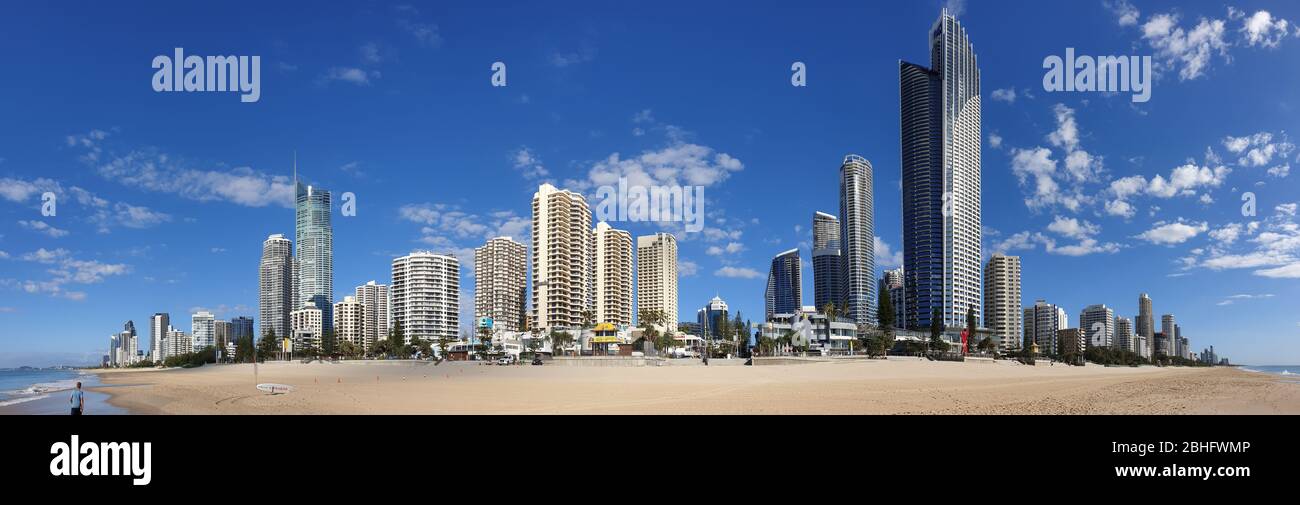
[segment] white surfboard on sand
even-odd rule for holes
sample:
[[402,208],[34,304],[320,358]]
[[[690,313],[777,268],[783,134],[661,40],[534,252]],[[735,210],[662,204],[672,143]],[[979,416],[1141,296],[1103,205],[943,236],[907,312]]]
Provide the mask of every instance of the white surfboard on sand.
[[273,394],[289,392],[293,390],[293,386],[283,384],[269,383],[264,383],[260,384],[257,384],[256,388],[261,391]]

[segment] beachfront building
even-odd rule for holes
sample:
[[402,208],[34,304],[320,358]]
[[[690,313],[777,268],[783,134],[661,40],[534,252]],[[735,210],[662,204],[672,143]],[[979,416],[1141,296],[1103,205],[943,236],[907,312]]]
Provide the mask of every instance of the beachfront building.
[[231,342],[230,336],[231,332],[231,323],[228,321],[216,320],[213,322],[214,338],[214,345],[219,350],[224,350],[227,344]]
[[1138,353],[1137,349],[1132,320],[1128,318],[1120,316],[1114,317],[1115,339],[1115,345],[1116,349]]
[[765,320],[771,320],[777,314],[793,314],[802,309],[801,276],[801,261],[798,248],[779,253],[772,260],[765,292]]
[[728,305],[718,296],[714,296],[706,306],[697,311],[697,320],[699,327],[698,334],[705,338],[716,339],[722,338],[720,322],[728,319]]
[[259,315],[261,322],[258,338],[272,332],[278,337],[284,337],[291,331],[290,314],[295,306],[295,296],[294,292],[292,243],[281,234],[272,234],[264,241],[259,269]]
[[474,303],[476,319],[492,318],[494,329],[509,332],[522,331],[526,328],[527,278],[527,253],[525,245],[515,241],[510,237],[494,237],[474,251],[475,288]]
[[[593,238],[595,246],[594,271],[594,282],[595,322],[612,324],[619,327],[630,327],[633,321],[633,256],[632,237],[627,231],[615,229],[603,221],[597,224],[593,232]],[[669,321],[676,322],[675,313]]]
[[[637,311],[660,311],[668,325],[678,321],[678,248],[676,238],[670,233],[656,233],[652,235],[637,237],[637,257],[636,261],[637,283]],[[676,328],[661,328],[661,330],[676,330]]]
[[985,266],[984,275],[984,326],[991,330],[999,351],[1004,353],[1022,347],[1024,331],[1023,324],[1021,282],[1021,264],[1020,257],[994,253]]
[[856,336],[857,324],[846,318],[838,318],[830,324],[830,334],[827,333],[826,316],[808,307],[804,307],[795,312],[789,313],[778,313],[767,319],[760,328],[760,338],[778,340],[787,335],[801,319],[807,319],[811,326],[812,334],[809,343],[809,350],[832,352],[845,352],[849,351]]
[[1092,347],[1111,348],[1117,347],[1115,336],[1115,317],[1112,309],[1103,304],[1096,304],[1085,307],[1081,312],[1079,318],[1079,329],[1084,332],[1088,340],[1088,346]]
[[1038,346],[1038,353],[1044,355],[1054,355],[1059,352],[1058,343],[1058,331],[1068,328],[1068,317],[1064,309],[1048,303],[1043,300],[1036,300],[1035,305],[1024,309],[1023,318],[1024,333],[1026,340]]
[[1136,324],[1136,334],[1143,337],[1145,341],[1144,354],[1145,357],[1153,357],[1156,351],[1154,318],[1153,314],[1152,301],[1147,293],[1141,293],[1139,297],[1139,309]]
[[331,192],[305,184],[297,180],[295,159],[295,200],[296,234],[294,259],[296,266],[295,283],[297,287],[295,302],[291,307],[301,307],[304,302],[311,302],[321,312],[323,332],[333,328],[332,308],[333,296],[333,265],[332,261],[333,235],[331,220]]
[[846,316],[857,324],[873,324],[877,323],[876,310],[876,297],[873,170],[871,163],[861,156],[850,154],[844,157],[840,167],[839,205],[841,261],[843,292],[841,303],[847,302]]
[[193,352],[192,338],[182,330],[174,328],[169,328],[167,340],[167,351],[164,359],[170,357],[179,356]]
[[170,319],[169,314],[160,312],[152,315],[150,319],[150,360],[156,362],[161,361],[165,354],[164,343],[170,323]]
[[582,314],[593,307],[592,215],[586,199],[579,193],[559,189],[549,184],[542,184],[534,195],[532,203],[533,230],[532,237],[532,310],[530,327],[538,330],[579,328],[582,324]]
[[963,327],[969,309],[981,320],[982,303],[981,196],[981,120],[980,69],[968,34],[952,13],[945,9],[929,31],[930,67],[900,61],[899,77],[900,83],[903,246],[909,329],[929,328],[936,308],[941,313],[946,327]]
[[838,217],[822,212],[815,212],[813,219],[813,228],[812,261],[814,280],[814,306],[823,311],[827,304],[835,304],[837,308],[845,302],[844,267],[842,256],[840,236],[840,223]]
[[390,300],[388,286],[372,280],[355,288],[355,298],[363,307],[364,315],[361,342],[362,349],[368,352],[377,341],[387,338],[390,326]]
[[1073,354],[1080,357],[1087,349],[1089,337],[1082,328],[1066,328],[1057,331],[1058,352],[1060,355]]
[[320,308],[316,307],[314,302],[305,301],[300,308],[291,313],[291,336],[295,350],[314,349],[320,349],[321,340],[323,333],[323,312]]
[[213,313],[206,311],[200,311],[192,314],[192,328],[190,336],[192,340],[192,349],[188,352],[199,352],[208,347],[215,347],[216,343],[215,332],[215,319]]
[[1176,356],[1176,351],[1174,342],[1175,334],[1175,319],[1173,314],[1163,314],[1161,320],[1161,333],[1165,338],[1157,340],[1156,354],[1171,357]]
[[366,349],[366,325],[367,317],[365,307],[355,296],[345,296],[343,300],[334,304],[334,311],[335,321],[334,334],[336,345],[340,345],[344,342],[349,342],[361,349]]
[[459,330],[459,311],[460,263],[456,257],[424,251],[416,251],[392,261],[391,307],[393,324],[401,324],[407,344],[419,338],[435,342],[441,339],[457,340]]
[[879,296],[884,296],[887,292],[894,310],[894,327],[897,329],[905,328],[905,323],[907,315],[905,288],[905,274],[903,268],[898,268],[884,271],[879,286]]

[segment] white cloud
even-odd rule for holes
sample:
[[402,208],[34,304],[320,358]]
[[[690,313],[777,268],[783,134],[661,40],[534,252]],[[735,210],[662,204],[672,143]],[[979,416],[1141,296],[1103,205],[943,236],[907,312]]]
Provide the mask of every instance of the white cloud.
[[370,86],[371,80],[380,78],[382,74],[377,70],[373,70],[367,71],[359,68],[351,67],[331,67],[320,79],[318,82],[325,83],[331,81],[340,81],[361,86]]
[[54,227],[43,221],[37,220],[19,220],[17,223],[24,228],[44,234],[52,238],[58,238],[69,235],[68,231]]
[[1290,216],[1295,216],[1297,212],[1297,203],[1288,203],[1280,204],[1275,207],[1275,211],[1280,214],[1284,214]]
[[718,256],[736,254],[743,251],[745,249],[744,245],[738,242],[731,242],[723,246],[711,246],[706,249],[706,254],[711,255]]
[[1208,230],[1208,224],[1204,222],[1196,223],[1179,222],[1158,222],[1150,229],[1135,237],[1142,239],[1154,244],[1165,245],[1176,245],[1187,241]]
[[1204,75],[1210,64],[1214,54],[1219,54],[1224,60],[1228,58],[1228,42],[1224,40],[1225,24],[1224,20],[1200,18],[1197,24],[1189,30],[1178,25],[1179,15],[1170,13],[1152,15],[1141,28],[1143,38],[1154,49],[1163,65],[1172,69],[1177,67],[1180,80],[1193,80]]
[[995,89],[991,95],[993,100],[1002,101],[1010,104],[1015,102],[1017,97],[1016,92],[1014,88],[1006,88],[1002,89]]
[[1011,251],[1025,249],[1032,249],[1036,247],[1031,233],[1027,231],[1023,231],[1012,235],[1006,239],[992,244],[990,248],[990,252],[1000,253],[1004,254]]
[[990,146],[994,149],[999,149],[1002,147],[1003,139],[1000,135],[991,132],[988,136],[988,142]]
[[678,259],[678,272],[680,277],[689,277],[697,275],[699,270],[698,264],[690,260]]
[[1244,35],[1248,46],[1259,46],[1272,48],[1277,47],[1288,34],[1288,28],[1290,24],[1287,20],[1273,17],[1269,11],[1261,10],[1244,19],[1240,30]]
[[437,25],[420,19],[420,9],[408,4],[399,4],[393,8],[399,16],[396,22],[400,29],[416,39],[418,44],[427,48],[437,48],[441,46],[442,39]]
[[1054,220],[1047,228],[1048,230],[1069,238],[1081,239],[1095,235],[1100,232],[1100,227],[1092,223],[1074,218],[1064,218],[1060,216],[1056,216]]
[[1140,11],[1126,0],[1118,0],[1114,2],[1104,2],[1104,4],[1116,17],[1117,24],[1122,27],[1135,26],[1138,22],[1140,15]]
[[530,180],[544,178],[548,176],[549,172],[542,163],[530,149],[526,146],[522,146],[512,155],[513,167],[521,171],[525,178]]
[[754,269],[741,267],[723,266],[715,272],[715,276],[729,278],[755,279],[760,277],[763,275]]
[[0,178],[0,198],[13,202],[19,203],[23,203],[30,199],[33,195],[49,192],[59,193],[61,189],[59,185],[56,181],[50,179],[40,178],[30,181],[12,178]]
[[742,162],[726,153],[718,152],[709,147],[691,143],[676,142],[662,149],[645,151],[635,157],[624,158],[617,152],[592,164],[585,181],[569,181],[566,185],[584,191],[601,186],[617,186],[620,177],[626,177],[629,185],[652,186],[711,186],[725,180],[733,173],[743,170]]
[[1254,272],[1255,275],[1272,278],[1289,278],[1291,279],[1300,278],[1300,261],[1283,266],[1274,268],[1258,270]]
[[882,240],[877,235],[874,239],[874,245],[875,263],[877,267],[884,268],[894,268],[902,265],[903,261],[903,255],[901,250],[894,251],[889,244]]
[[[222,171],[188,168],[188,163],[151,148],[133,151],[100,164],[86,160],[102,177],[134,188],[171,194],[200,202],[223,201],[250,207],[261,207],[273,204],[288,208],[293,206],[293,183],[287,175],[270,175],[245,167]],[[124,208],[119,212],[132,213],[132,209]]]
[[25,292],[35,294],[48,294],[52,296],[60,296],[77,301],[85,300],[86,296],[84,292],[67,290],[65,286],[102,283],[108,277],[123,275],[130,272],[130,266],[123,264],[102,263],[96,260],[81,260],[74,257],[65,249],[57,249],[49,250],[41,248],[21,256],[21,260],[48,265],[46,272],[52,276],[44,280],[28,280],[12,283]]

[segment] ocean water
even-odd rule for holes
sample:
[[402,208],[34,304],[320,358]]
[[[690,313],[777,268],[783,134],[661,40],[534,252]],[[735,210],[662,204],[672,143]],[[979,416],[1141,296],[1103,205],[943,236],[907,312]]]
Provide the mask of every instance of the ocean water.
[[1291,379],[1300,380],[1300,365],[1244,365],[1240,369],[1248,371],[1278,375]]
[[76,370],[14,369],[0,369],[0,407],[8,406],[48,398],[53,394],[72,389],[79,380],[83,380],[83,374]]

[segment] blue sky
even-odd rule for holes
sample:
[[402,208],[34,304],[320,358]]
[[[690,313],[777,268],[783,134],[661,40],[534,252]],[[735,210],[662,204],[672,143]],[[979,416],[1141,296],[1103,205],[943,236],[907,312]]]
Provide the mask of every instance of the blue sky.
[[[368,280],[388,281],[391,258],[419,248],[465,255],[490,235],[527,236],[531,196],[541,181],[583,190],[601,173],[668,173],[706,185],[707,231],[681,237],[680,311],[684,320],[716,293],[751,320],[759,316],[770,257],[795,246],[807,250],[813,212],[837,212],[837,166],[846,153],[860,154],[874,163],[880,267],[900,261],[897,60],[928,64],[926,36],[943,2],[916,2],[765,2],[517,3],[488,6],[483,2],[282,4],[250,11],[220,6],[70,2],[6,5],[0,18],[0,61],[7,76],[0,84],[0,366],[61,362],[99,355],[127,318],[143,329],[150,314],[164,310],[187,332],[191,311],[207,307],[223,318],[256,314],[257,263],[267,234],[293,232],[287,180],[296,149],[300,174],[314,185],[357,194],[357,217],[334,217],[336,299]],[[1122,315],[1135,317],[1139,292],[1150,292],[1157,314],[1174,313],[1196,350],[1210,344],[1238,362],[1300,363],[1300,238],[1295,203],[1300,200],[1300,158],[1294,145],[1300,99],[1300,7],[1284,2],[971,2],[953,5],[970,34],[982,68],[984,248],[1022,255],[1024,304],[1041,298],[1064,307],[1074,320],[1085,305],[1104,302]],[[1085,55],[1152,55],[1157,73],[1150,102],[1132,104],[1127,93],[1046,93],[1041,61],[1070,47]],[[197,55],[261,55],[261,100],[243,104],[233,93],[155,93],[150,60],[177,47]],[[57,216],[41,216],[39,195],[46,190],[60,195]],[[808,87],[789,85],[793,61],[807,64]],[[491,63],[507,63],[508,86],[491,87]],[[1242,216],[1242,193],[1255,194],[1258,215]],[[647,223],[614,223],[639,235],[660,229]],[[811,268],[805,268],[805,304],[811,304]],[[467,268],[462,277],[467,296],[474,280]]]

